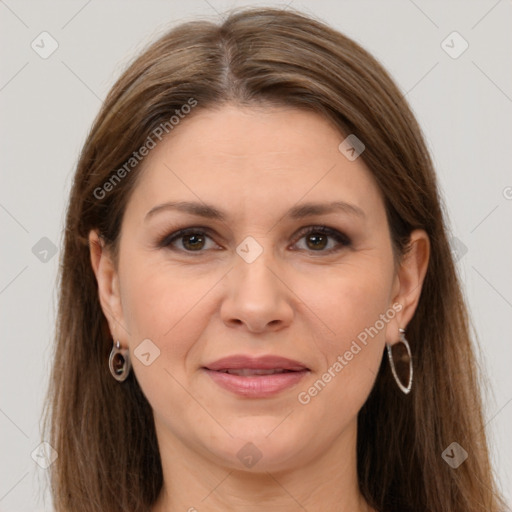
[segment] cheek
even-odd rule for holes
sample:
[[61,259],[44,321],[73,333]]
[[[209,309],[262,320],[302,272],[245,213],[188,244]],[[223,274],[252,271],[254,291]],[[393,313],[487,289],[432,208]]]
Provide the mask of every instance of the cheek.
[[315,408],[320,415],[337,415],[338,420],[355,416],[370,392],[376,377],[382,359],[386,338],[386,328],[396,313],[389,303],[393,273],[392,261],[380,261],[370,265],[368,261],[360,260],[358,264],[350,265],[331,273],[329,279],[314,280],[310,278],[308,283],[304,282],[303,295],[308,288],[307,305],[320,319],[323,327],[314,338],[316,347],[322,355],[322,365],[312,381],[298,391],[299,403],[306,405],[311,414]]
[[155,343],[161,352],[162,357],[158,361],[161,365],[165,361],[172,366],[185,363],[185,356],[200,336],[211,316],[206,310],[209,306],[208,297],[223,273],[206,272],[201,275],[191,269],[167,264],[162,258],[154,259],[142,255],[130,258],[120,270],[121,282],[121,297],[124,320],[129,334],[131,349],[135,350],[142,340],[149,339]]
[[327,346],[334,345],[340,347],[347,341],[354,338],[365,329],[373,325],[386,310],[389,306],[390,290],[392,279],[392,268],[390,264],[377,262],[371,265],[366,262],[362,261],[355,264],[344,264],[329,270],[324,276],[314,275],[302,279],[301,294],[306,305],[318,316],[325,328]]
[[[183,387],[188,385],[186,377],[192,364],[197,361],[197,352],[201,352],[202,334],[206,328],[212,313],[208,297],[220,277],[211,273],[200,276],[174,266],[140,257],[126,262],[125,271],[122,277],[122,300],[123,314],[128,332],[133,370],[142,389],[155,412],[168,411],[170,403],[183,414],[188,408],[194,408],[194,401]],[[150,352],[149,361],[139,358],[139,354]],[[146,343],[148,338],[155,346]]]

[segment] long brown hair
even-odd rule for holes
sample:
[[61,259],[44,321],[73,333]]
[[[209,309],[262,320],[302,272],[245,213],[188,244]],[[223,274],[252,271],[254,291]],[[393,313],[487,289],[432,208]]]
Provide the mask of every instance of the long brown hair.
[[[431,256],[419,304],[407,330],[414,363],[413,393],[405,397],[394,384],[385,356],[371,394],[359,413],[357,451],[360,490],[369,503],[380,512],[498,512],[503,505],[491,469],[482,413],[481,384],[469,329],[468,318],[450,248],[434,170],[420,129],[400,90],[377,61],[358,44],[323,23],[295,11],[268,8],[233,11],[221,25],[206,21],[192,21],[173,28],[134,60],[110,91],[84,145],[75,175],[67,212],[60,276],[60,297],[54,363],[45,416],[46,438],[59,454],[51,469],[51,485],[56,512],[147,512],[162,487],[162,470],[151,409],[133,373],[122,385],[113,379],[106,364],[113,343],[98,298],[98,289],[90,261],[88,234],[94,228],[115,249],[125,208],[141,170],[132,156],[164,125],[171,134],[170,116],[196,101],[193,111],[216,108],[228,102],[240,105],[288,105],[316,111],[337,125],[342,135],[354,134],[367,146],[362,157],[380,188],[384,198],[395,255],[404,255],[411,230],[422,227],[430,238]],[[446,463],[441,454],[453,442],[459,443],[470,456],[456,469]]]

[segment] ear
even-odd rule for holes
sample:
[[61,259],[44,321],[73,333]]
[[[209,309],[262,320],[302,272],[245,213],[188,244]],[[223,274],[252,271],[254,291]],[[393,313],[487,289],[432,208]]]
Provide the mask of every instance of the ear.
[[119,281],[118,274],[111,253],[106,246],[105,242],[96,230],[91,230],[89,234],[89,243],[91,262],[93,270],[95,274],[98,285],[99,298],[101,307],[109,325],[110,331],[114,340],[121,339],[118,337],[126,332],[126,328],[124,327],[122,306],[119,288]]
[[424,230],[418,229],[411,232],[408,248],[402,259],[395,278],[393,293],[393,304],[401,304],[401,309],[390,323],[390,327],[391,331],[389,336],[393,340],[400,340],[398,328],[405,329],[412,318],[417,307],[420,297],[425,276],[427,271],[430,254],[430,241],[427,234]]

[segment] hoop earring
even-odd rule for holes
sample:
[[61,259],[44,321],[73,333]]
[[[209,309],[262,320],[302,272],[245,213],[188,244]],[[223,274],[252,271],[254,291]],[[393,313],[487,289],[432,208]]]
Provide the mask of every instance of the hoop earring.
[[127,378],[129,374],[131,369],[131,365],[129,353],[129,349],[124,349],[120,347],[120,342],[116,341],[111,351],[109,358],[109,368],[112,375],[117,381],[122,382]]
[[398,361],[403,364],[408,364],[408,382],[405,386],[401,381],[398,375],[393,354],[393,348],[400,344],[393,345],[386,343],[389,361],[394,378],[398,386],[403,393],[408,394],[412,389],[413,371],[412,356],[409,344],[405,336],[405,330],[400,328],[399,330],[400,334],[400,342],[406,347],[406,353],[402,352]]

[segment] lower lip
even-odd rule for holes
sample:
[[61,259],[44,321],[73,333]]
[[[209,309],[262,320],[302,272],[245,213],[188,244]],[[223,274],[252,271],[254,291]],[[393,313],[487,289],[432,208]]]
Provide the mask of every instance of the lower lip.
[[280,392],[297,384],[310,370],[307,370],[274,374],[270,375],[248,376],[241,376],[218,371],[213,371],[205,368],[206,373],[221,387],[238,395],[253,398],[263,398],[273,396]]

